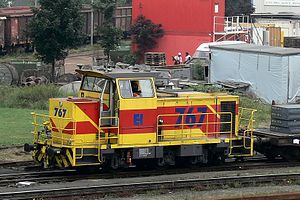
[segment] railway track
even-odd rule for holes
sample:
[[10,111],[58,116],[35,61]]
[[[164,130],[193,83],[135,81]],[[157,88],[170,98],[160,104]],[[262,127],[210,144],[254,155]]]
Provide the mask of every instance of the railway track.
[[300,198],[300,193],[280,193],[278,194],[270,194],[266,195],[250,196],[237,197],[229,198],[219,198],[215,200],[242,200],[240,199],[247,200],[299,200]]
[[78,180],[83,180],[99,178],[102,179],[127,178],[142,177],[158,176],[163,175],[169,175],[182,174],[196,172],[207,172],[230,171],[236,171],[256,169],[269,168],[282,168],[289,167],[300,166],[300,162],[294,163],[288,162],[284,162],[280,160],[276,162],[264,162],[264,163],[253,160],[253,162],[237,163],[227,163],[221,166],[213,166],[197,167],[187,168],[185,167],[181,168],[177,167],[161,170],[154,169],[146,170],[134,169],[136,168],[119,171],[107,172],[87,172],[83,173],[79,171],[79,172],[73,169],[69,170],[45,170],[41,171],[19,172],[7,174],[0,174],[0,187],[15,187],[19,183],[24,181],[28,181],[40,184],[49,183],[68,182],[72,182]]
[[34,162],[32,161],[16,161],[14,162],[0,162],[0,167],[23,167],[25,168],[30,166],[34,166]]
[[225,185],[237,187],[237,185],[240,187],[248,185],[254,186],[259,184],[282,183],[290,182],[295,181],[300,178],[300,173],[285,173],[281,174],[255,175],[211,178],[203,179],[199,178],[193,179],[183,179],[177,180],[159,181],[137,182],[125,183],[111,184],[93,185],[78,187],[62,187],[58,188],[36,189],[33,190],[27,189],[21,191],[1,192],[0,195],[0,199],[17,199],[40,198],[76,196],[82,196],[110,194],[122,192],[137,192],[153,190],[164,189],[181,189],[194,188],[203,190],[211,188],[217,188],[222,187]]

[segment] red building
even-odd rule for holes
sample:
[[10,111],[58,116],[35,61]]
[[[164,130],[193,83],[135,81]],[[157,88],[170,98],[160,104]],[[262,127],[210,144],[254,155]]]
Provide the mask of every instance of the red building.
[[214,16],[224,17],[225,7],[225,0],[132,0],[132,18],[134,23],[138,15],[143,15],[157,24],[162,24],[162,26],[165,31],[165,36],[159,40],[157,48],[150,51],[165,52],[166,54],[168,64],[172,64],[172,56],[177,55],[180,51],[184,55],[187,50],[192,55],[201,43],[213,41]]

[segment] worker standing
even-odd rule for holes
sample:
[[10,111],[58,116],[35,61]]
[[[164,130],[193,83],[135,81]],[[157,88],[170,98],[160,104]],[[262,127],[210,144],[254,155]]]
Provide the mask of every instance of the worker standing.
[[178,55],[178,63],[181,64],[183,63],[183,61],[181,52],[179,52]]
[[174,65],[182,64],[183,62],[182,56],[180,55],[182,55],[180,51],[176,56],[172,56],[172,60],[174,63]]
[[187,63],[192,59],[189,53],[187,52],[186,51],[185,62],[184,61],[185,65]]

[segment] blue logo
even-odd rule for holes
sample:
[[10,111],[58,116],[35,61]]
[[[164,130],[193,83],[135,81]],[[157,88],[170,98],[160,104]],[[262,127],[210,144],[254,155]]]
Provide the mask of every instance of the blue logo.
[[134,114],[134,125],[136,126],[143,125],[143,118],[144,114]]

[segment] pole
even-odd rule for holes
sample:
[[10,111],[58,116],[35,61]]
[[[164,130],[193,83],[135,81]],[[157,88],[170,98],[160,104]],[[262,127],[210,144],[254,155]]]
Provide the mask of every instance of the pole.
[[38,0],[35,0],[35,7],[39,6],[38,5]]
[[93,6],[94,0],[91,0],[91,46],[93,46],[94,42],[94,37],[93,39],[94,33],[94,22],[93,24],[94,20],[94,11]]

